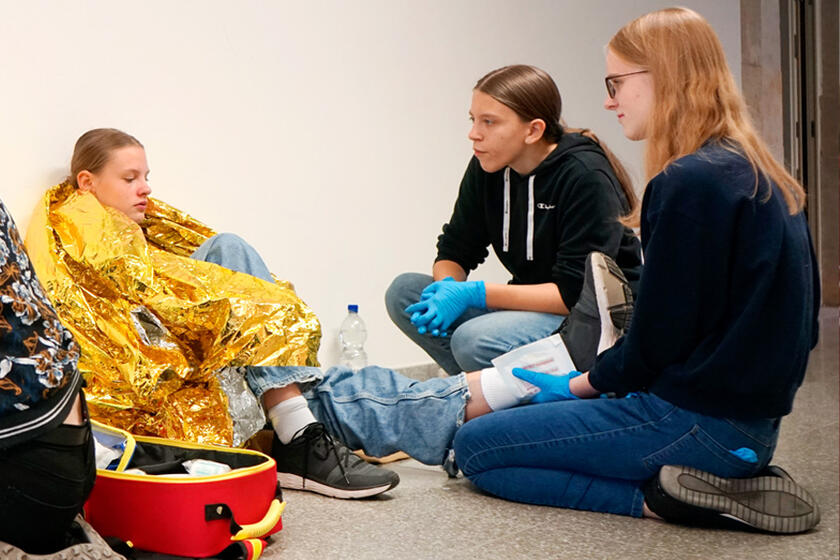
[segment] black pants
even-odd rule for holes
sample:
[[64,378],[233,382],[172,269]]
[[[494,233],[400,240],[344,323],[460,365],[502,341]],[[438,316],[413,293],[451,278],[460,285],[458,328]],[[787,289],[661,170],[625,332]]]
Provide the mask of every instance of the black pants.
[[10,543],[30,553],[43,554],[57,551],[71,544],[68,532],[75,516],[80,512],[93,486],[95,475],[94,445],[89,421],[85,420],[84,425],[78,426],[63,424],[51,431],[36,438],[0,452],[0,540]]

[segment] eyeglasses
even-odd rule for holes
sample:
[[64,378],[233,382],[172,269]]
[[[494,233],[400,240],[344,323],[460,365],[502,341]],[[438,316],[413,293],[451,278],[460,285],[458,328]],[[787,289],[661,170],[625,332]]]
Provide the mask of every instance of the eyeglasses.
[[640,70],[638,71],[630,72],[622,74],[610,75],[605,78],[605,83],[608,94],[611,99],[614,99],[616,92],[616,87],[612,80],[629,76],[648,72],[648,70]]

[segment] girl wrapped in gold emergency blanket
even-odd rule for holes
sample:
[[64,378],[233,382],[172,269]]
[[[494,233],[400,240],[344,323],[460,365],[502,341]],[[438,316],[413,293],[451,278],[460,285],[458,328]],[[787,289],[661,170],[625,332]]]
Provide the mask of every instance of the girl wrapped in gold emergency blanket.
[[60,317],[82,348],[79,367],[88,384],[86,391],[93,418],[135,433],[224,444],[232,443],[232,426],[225,397],[213,373],[225,366],[316,365],[321,328],[315,314],[297,296],[289,283],[272,283],[207,262],[190,259],[189,255],[216,232],[174,208],[150,197],[145,220],[140,226],[122,212],[104,206],[91,194],[64,183],[50,189],[34,213],[25,244],[36,271]]

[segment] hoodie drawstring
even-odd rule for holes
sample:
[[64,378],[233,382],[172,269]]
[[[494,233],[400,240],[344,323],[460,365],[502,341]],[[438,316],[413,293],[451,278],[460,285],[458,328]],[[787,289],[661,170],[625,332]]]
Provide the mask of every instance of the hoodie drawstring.
[[[526,259],[533,262],[534,212],[535,207],[534,200],[534,185],[535,175],[530,175],[528,185],[528,215],[526,245]],[[510,168],[506,167],[504,173],[504,194],[503,217],[503,252],[508,252],[509,248],[510,208]]]
[[530,175],[529,180],[528,222],[527,225],[527,242],[526,255],[528,261],[534,261],[533,250],[534,224],[534,185],[535,175]]
[[504,173],[504,193],[503,216],[503,252],[508,252],[509,246],[510,209],[510,168],[506,166]]

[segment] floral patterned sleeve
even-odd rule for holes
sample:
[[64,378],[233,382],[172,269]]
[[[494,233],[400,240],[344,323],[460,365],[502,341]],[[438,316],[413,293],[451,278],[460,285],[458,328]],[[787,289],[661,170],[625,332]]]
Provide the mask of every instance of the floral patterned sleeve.
[[[27,411],[65,392],[69,385],[79,385],[77,366],[79,352],[71,334],[59,321],[55,311],[46,296],[32,268],[17,229],[4,204],[0,201],[0,417],[5,419],[17,412]],[[5,435],[0,428],[0,440]]]

